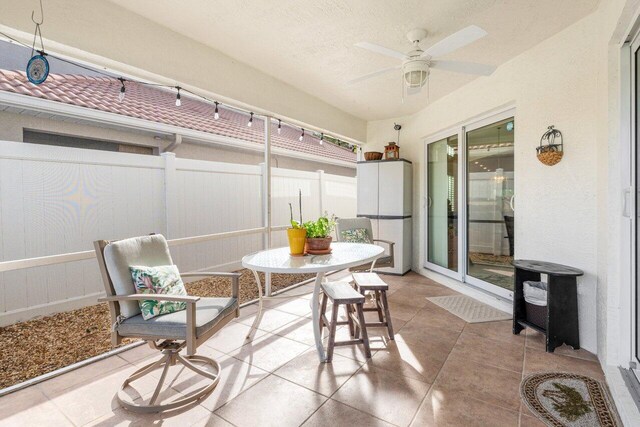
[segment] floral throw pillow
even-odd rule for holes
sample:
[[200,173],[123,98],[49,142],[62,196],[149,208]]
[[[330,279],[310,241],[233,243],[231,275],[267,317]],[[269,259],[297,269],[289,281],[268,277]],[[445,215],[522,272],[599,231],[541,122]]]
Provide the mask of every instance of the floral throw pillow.
[[[131,266],[130,269],[137,294],[159,294],[187,296],[186,290],[180,276],[177,266],[173,265],[151,267],[141,266]],[[173,301],[159,301],[150,299],[139,301],[142,316],[147,321],[153,317],[186,309],[186,303]]]
[[357,229],[345,230],[341,232],[341,237],[344,242],[359,243],[366,243],[370,244],[372,243],[367,233],[367,230],[363,228],[359,228]]

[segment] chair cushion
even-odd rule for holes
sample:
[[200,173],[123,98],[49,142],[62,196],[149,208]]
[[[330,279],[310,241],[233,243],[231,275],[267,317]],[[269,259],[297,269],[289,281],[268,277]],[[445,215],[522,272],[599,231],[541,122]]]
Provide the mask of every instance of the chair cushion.
[[345,230],[341,232],[341,241],[345,242],[356,243],[365,243],[370,244],[372,242],[369,237],[365,228],[358,228],[356,229]]
[[[105,264],[114,288],[116,295],[128,295],[136,293],[129,266],[152,266],[173,265],[166,240],[163,235],[149,235],[121,240],[110,243],[104,249]],[[131,317],[141,313],[137,301],[120,302],[121,315],[125,317]]]
[[[188,295],[179,273],[177,266],[173,265],[151,267],[143,266],[134,266],[130,267],[132,277],[137,293],[142,294],[157,294],[186,296]],[[159,315],[167,314],[186,309],[186,303],[174,301],[158,301],[153,299],[139,301],[139,305],[142,317],[146,320]]]
[[339,241],[343,241],[342,238],[342,232],[344,231],[356,229],[365,229],[368,237],[371,242],[374,239],[371,221],[369,218],[360,217],[356,218],[339,218],[336,223],[337,237]]
[[[148,337],[160,339],[186,339],[186,310],[182,310],[173,313],[157,316],[145,321],[140,314],[124,320],[117,327],[117,331],[121,336],[130,337]],[[238,302],[237,298],[201,298],[196,304],[196,338],[205,334],[213,328],[226,316],[232,313],[238,306]]]

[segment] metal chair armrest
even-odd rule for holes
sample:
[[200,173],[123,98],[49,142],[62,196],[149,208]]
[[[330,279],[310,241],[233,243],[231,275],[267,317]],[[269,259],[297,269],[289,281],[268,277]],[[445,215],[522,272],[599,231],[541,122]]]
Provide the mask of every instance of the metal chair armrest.
[[394,257],[394,248],[395,242],[390,241],[381,239],[373,239],[373,242],[379,242],[384,243],[388,245],[389,255],[392,257]]
[[181,276],[186,277],[208,276],[227,277],[238,277],[238,279],[241,275],[240,273],[226,272],[193,272],[191,273],[180,273]]
[[181,273],[181,277],[226,277],[231,278],[232,282],[232,298],[238,298],[239,292],[239,279],[242,275],[240,273],[226,272],[195,272],[191,273]]
[[107,296],[99,298],[97,302],[110,302],[131,301],[150,300],[165,301],[184,302],[190,304],[195,304],[201,297],[193,296],[170,295],[166,294],[130,294],[128,295],[119,295]]
[[392,247],[395,245],[395,242],[390,241],[381,239],[373,239],[373,242],[380,242],[388,244],[391,248]]

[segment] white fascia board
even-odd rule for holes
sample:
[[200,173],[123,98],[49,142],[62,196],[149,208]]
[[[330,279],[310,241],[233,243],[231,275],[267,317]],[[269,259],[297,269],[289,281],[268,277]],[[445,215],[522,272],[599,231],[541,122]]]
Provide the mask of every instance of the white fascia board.
[[[70,118],[102,124],[106,124],[123,128],[141,131],[146,131],[154,134],[173,135],[178,134],[189,141],[196,142],[222,145],[262,152],[264,151],[264,145],[245,141],[238,139],[151,121],[147,120],[59,102],[11,92],[0,91],[0,104],[15,108],[65,116]],[[357,164],[350,162],[302,152],[273,147],[272,154],[355,169]]]

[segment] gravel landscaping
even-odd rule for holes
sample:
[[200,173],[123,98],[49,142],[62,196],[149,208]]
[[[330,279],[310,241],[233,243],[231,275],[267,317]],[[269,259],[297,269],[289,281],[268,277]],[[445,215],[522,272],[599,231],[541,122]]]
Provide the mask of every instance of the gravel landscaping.
[[[111,350],[110,335],[111,321],[107,304],[103,303],[28,321],[0,328],[0,389],[10,386]],[[187,291],[191,295],[207,297],[230,295],[231,289],[230,279],[222,278],[208,278],[186,284]],[[257,299],[258,293],[253,274],[247,270],[242,270],[240,281],[240,303]],[[272,274],[272,290],[276,291],[313,277],[313,275],[292,275]],[[122,345],[135,341],[126,339]],[[265,276],[261,275],[262,282]]]

